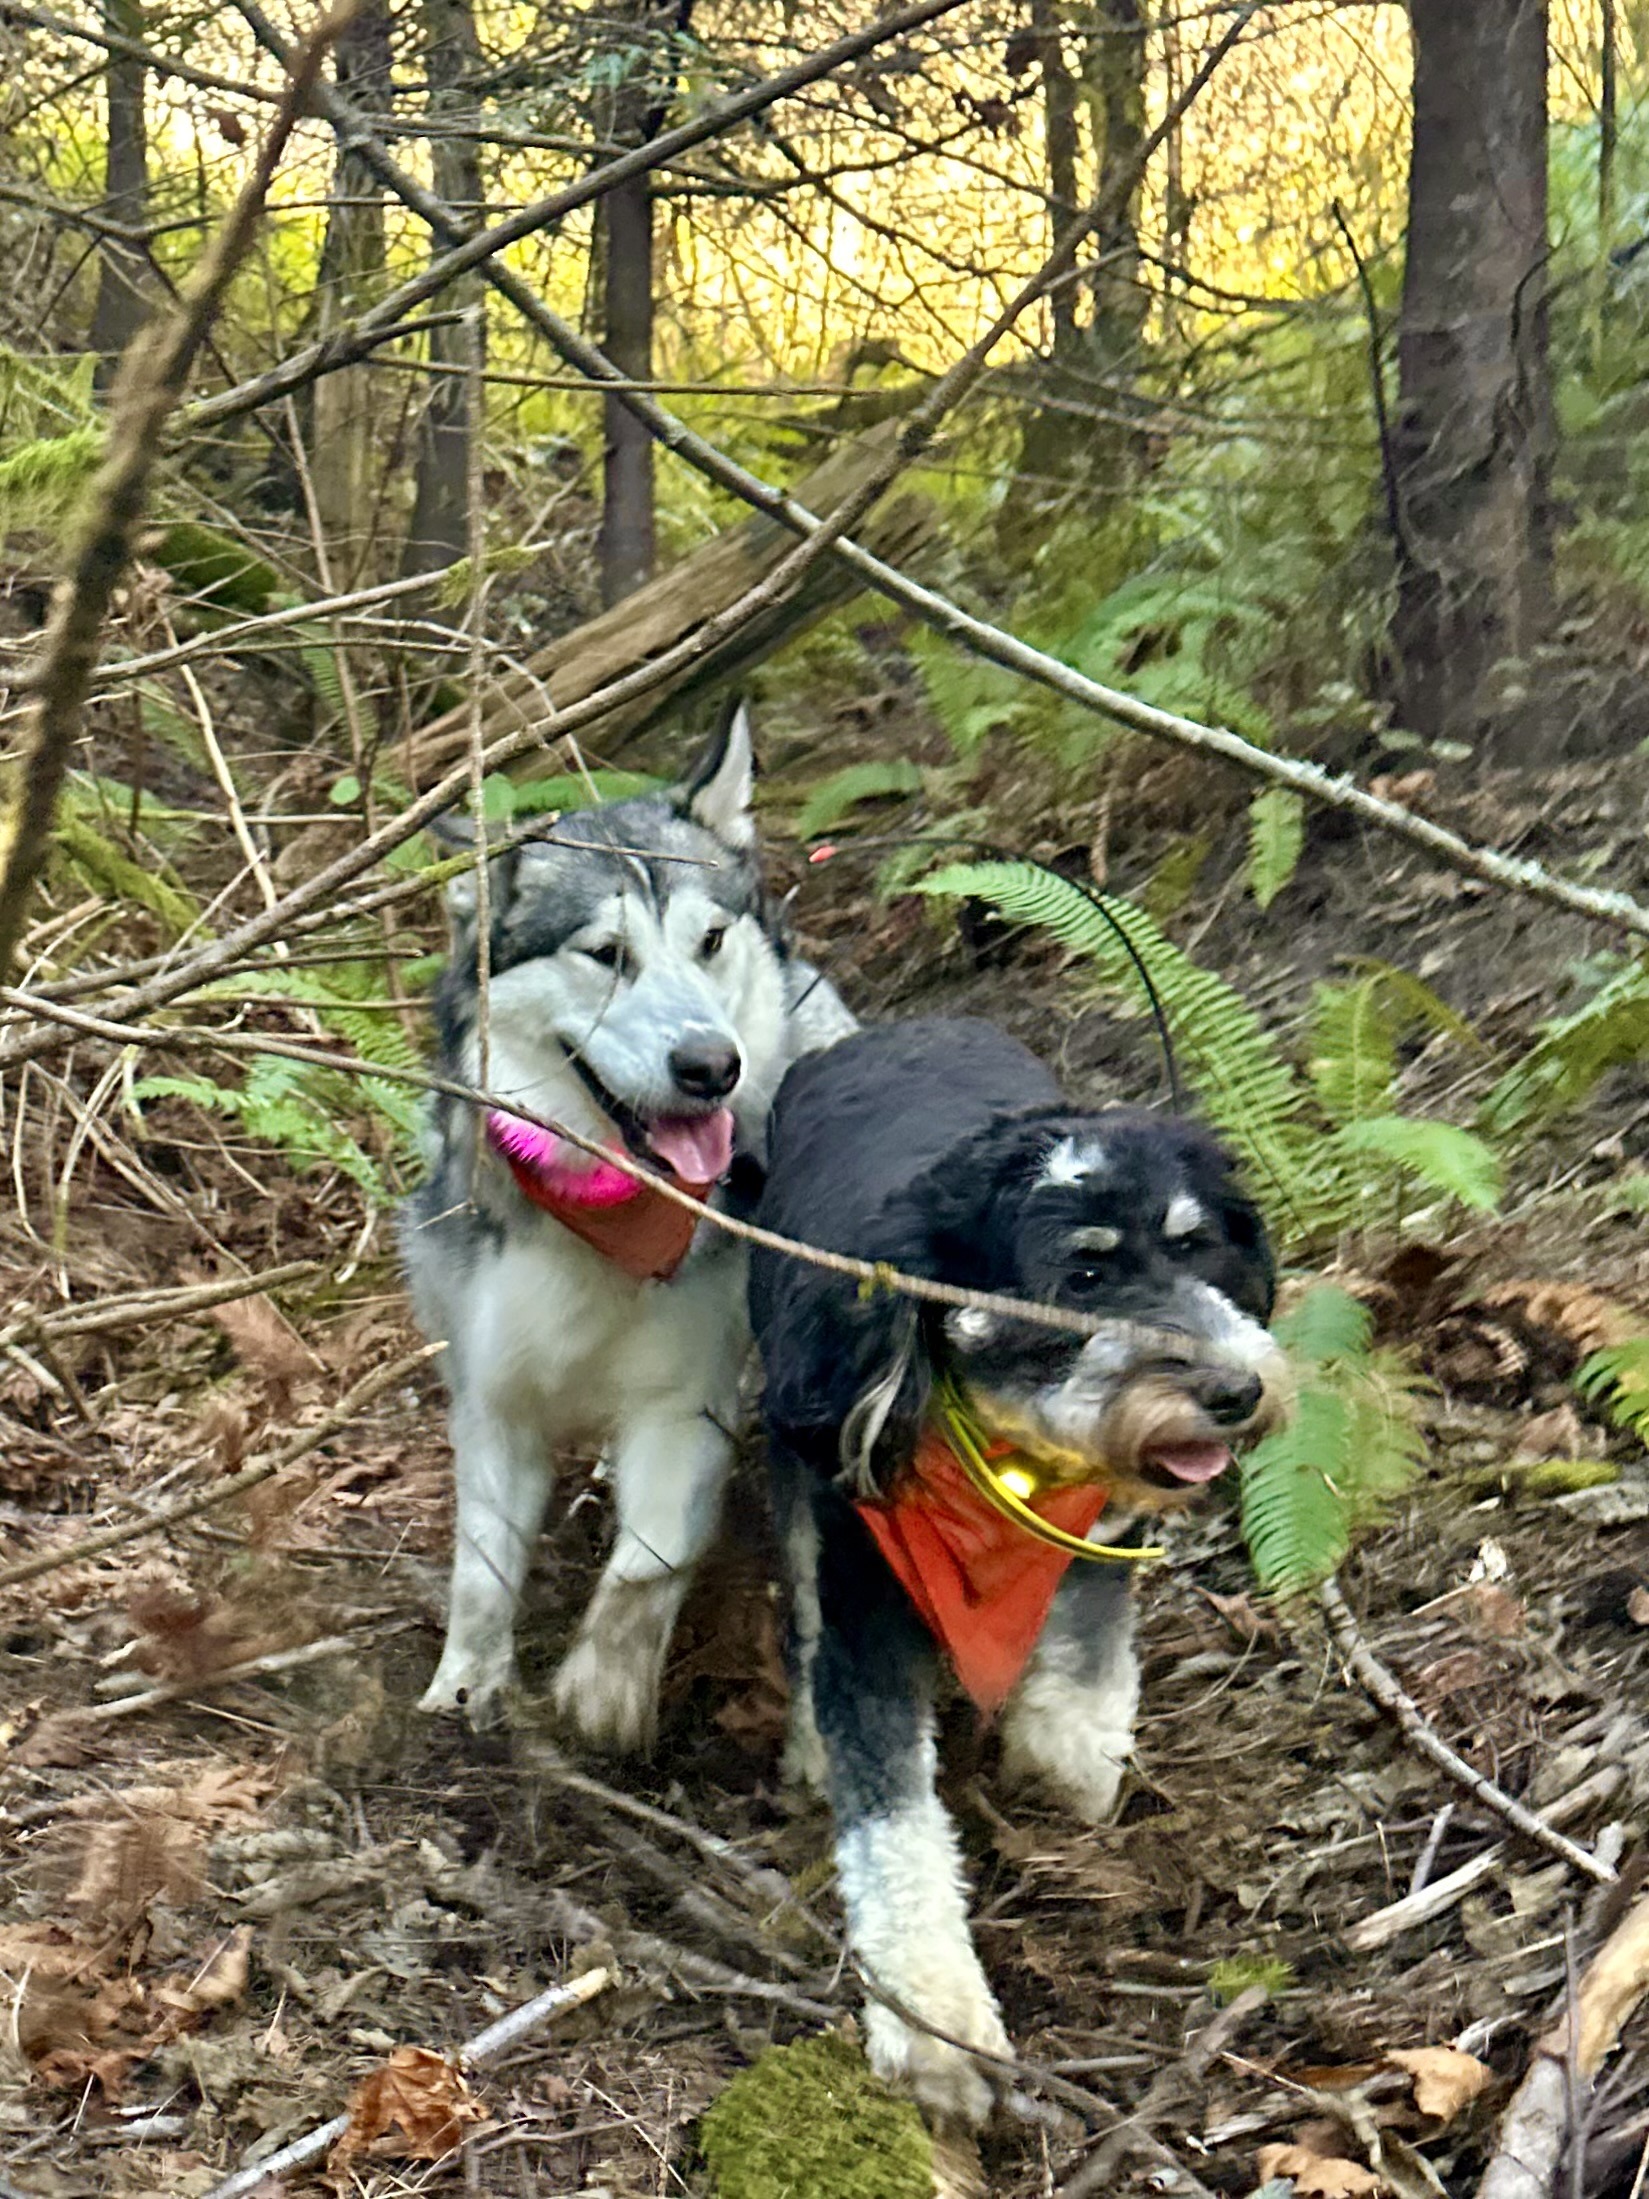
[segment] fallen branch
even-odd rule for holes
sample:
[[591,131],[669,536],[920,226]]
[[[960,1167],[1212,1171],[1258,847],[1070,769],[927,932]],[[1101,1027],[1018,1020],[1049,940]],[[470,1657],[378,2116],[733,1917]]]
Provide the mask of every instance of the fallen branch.
[[127,355],[112,400],[113,425],[106,454],[92,482],[69,573],[56,594],[39,662],[30,680],[37,697],[9,789],[0,864],[0,979],[9,973],[35,881],[46,855],[61,785],[76,740],[109,606],[129,560],[167,419],[175,408],[228,285],[252,241],[270,184],[294,125],[318,83],[325,54],[354,14],[360,0],[341,0],[290,54],[286,90],[245,185],[182,293],[175,313],[138,338]]
[[288,1263],[254,1275],[179,1287],[114,1294],[57,1312],[25,1316],[0,1329],[0,1348],[17,1342],[50,1341],[101,1333],[176,1318],[255,1295],[321,1273],[321,1263],[308,1259]]
[[1426,1758],[1512,1828],[1602,1884],[1614,1884],[1618,1874],[1611,1865],[1569,1839],[1466,1762],[1439,1737],[1416,1704],[1366,1643],[1336,1579],[1331,1578],[1320,1590],[1320,1601],[1344,1660],[1373,1700],[1394,1719],[1410,1742]]
[[1575,2119],[1604,2060],[1614,2048],[1625,2021],[1649,1990],[1649,1898],[1639,1899],[1582,1974],[1570,2016],[1538,2042],[1532,2062],[1505,2115],[1496,2151],[1479,2185],[1476,2199],[1549,2199],[1564,2145],[1578,2125]]
[[[1508,1843],[1498,1841],[1455,1870],[1367,1916],[1343,1935],[1345,1947],[1357,1954],[1371,1953],[1406,1932],[1430,1921],[1455,1906],[1481,1884],[1504,1873],[1509,1857]],[[1547,1808],[1544,1821],[1553,1828],[1577,1820],[1608,1801],[1625,1782],[1625,1771],[1620,1764],[1606,1764],[1595,1771]]]
[[175,1502],[80,1539],[69,1546],[22,1559],[0,1569],[0,1590],[95,1556],[213,1508],[270,1479],[342,1431],[359,1411],[428,1361],[442,1346],[432,1343],[375,1371],[356,1384],[320,1422],[301,1432],[268,1457]]
[[359,1646],[355,1637],[335,1635],[287,1650],[271,1652],[213,1671],[162,1683],[110,1702],[76,1706],[58,1714],[55,1724],[99,1724],[141,1713],[177,1701],[190,1699],[239,1681],[292,1670],[351,1651]]
[[[567,1983],[552,1988],[498,2020],[458,2049],[454,2058],[461,2067],[481,2067],[531,2035],[553,2017],[589,2002],[615,1981],[609,1968],[595,1968]],[[263,2187],[264,2183],[319,2159],[348,2129],[350,2118],[347,2111],[255,2164],[234,2173],[211,2188],[205,2199],[238,2199]]]

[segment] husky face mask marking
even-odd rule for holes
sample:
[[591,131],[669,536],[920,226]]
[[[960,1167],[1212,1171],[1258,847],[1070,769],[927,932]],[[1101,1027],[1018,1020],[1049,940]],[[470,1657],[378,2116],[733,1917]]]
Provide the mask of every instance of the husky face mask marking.
[[[619,1521],[611,1558],[554,1683],[557,1710],[592,1745],[631,1750],[651,1739],[659,1676],[677,1609],[716,1526],[748,1344],[741,1250],[706,1223],[665,1260],[637,1260],[535,1193],[566,1180],[598,1192],[602,1163],[545,1133],[479,1139],[467,1104],[437,1100],[430,1113],[430,1179],[403,1209],[402,1244],[408,1277],[425,1333],[445,1341],[459,1507],[446,1649],[423,1705],[489,1719],[514,1677],[513,1618],[563,1445],[603,1448]],[[750,733],[740,710],[684,785],[558,820],[551,836],[491,860],[487,1087],[609,1148],[620,1148],[725,1199],[736,1154],[762,1161],[770,1099],[791,1058],[854,1027],[832,988],[790,954],[768,918],[750,815]],[[468,877],[449,892],[454,949],[435,1004],[443,1070],[457,1081],[480,1082],[475,879]]]

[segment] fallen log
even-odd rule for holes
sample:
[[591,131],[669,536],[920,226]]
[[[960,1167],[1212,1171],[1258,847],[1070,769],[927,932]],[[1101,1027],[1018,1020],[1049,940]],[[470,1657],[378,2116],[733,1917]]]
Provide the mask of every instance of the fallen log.
[[[732,603],[781,559],[794,542],[790,530],[759,512],[713,537],[623,601],[527,657],[524,670],[511,672],[489,686],[482,703],[482,737],[488,741],[519,729],[542,726],[546,744],[554,739],[553,712],[578,702],[614,678],[675,646]],[[796,593],[748,623],[676,681],[581,728],[584,743],[608,755],[654,720],[731,681],[858,593],[864,584],[842,561],[825,558],[808,571]],[[821,518],[827,517],[882,463],[899,427],[890,419],[839,448],[793,488],[796,499]],[[884,559],[903,564],[933,532],[936,514],[929,498],[908,490],[873,510],[856,531],[858,541]],[[467,701],[412,732],[405,745],[406,766],[416,787],[452,765],[472,744],[472,721]],[[531,750],[510,767],[519,776],[543,769]]]

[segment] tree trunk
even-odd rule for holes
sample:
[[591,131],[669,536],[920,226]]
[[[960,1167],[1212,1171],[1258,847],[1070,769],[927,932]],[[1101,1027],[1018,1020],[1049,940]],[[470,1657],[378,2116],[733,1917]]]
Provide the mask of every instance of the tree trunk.
[[1497,761],[1530,762],[1540,753],[1540,731],[1533,712],[1512,710],[1520,685],[1512,671],[1548,630],[1551,602],[1550,474],[1555,436],[1547,342],[1547,8],[1544,0],[1412,0],[1414,108],[1408,243],[1398,343],[1400,398],[1394,441],[1403,525],[1394,641],[1403,719],[1426,737],[1478,738]]
[[[402,560],[404,573],[431,571],[449,565],[465,554],[468,536],[466,507],[470,440],[482,427],[472,415],[472,386],[463,371],[473,357],[469,331],[458,325],[435,328],[428,337],[431,387],[419,427],[413,510]],[[473,107],[478,94],[461,89],[465,77],[475,78],[481,58],[471,0],[424,0],[425,66],[430,89],[429,112],[434,121],[450,121]],[[434,190],[468,221],[480,220],[483,200],[479,150],[474,138],[435,138],[432,157]],[[485,281],[471,276],[451,284],[440,302],[456,307],[479,303],[485,296]],[[446,248],[432,240],[432,255]]]
[[[315,384],[312,417],[311,473],[333,586],[348,586],[361,576],[370,550],[376,512],[377,470],[374,464],[374,384],[383,380],[369,364],[339,369]],[[323,337],[353,318],[381,292],[385,278],[385,231],[382,191],[358,154],[342,149],[334,172],[333,199],[320,266],[317,334]],[[366,0],[337,41],[336,65],[338,84],[355,105],[372,115],[387,112],[391,95],[390,21],[386,0]]]
[[[1009,553],[1025,526],[1084,483],[1101,480],[1114,491],[1117,469],[1126,462],[1128,433],[1086,415],[1107,399],[1099,383],[1126,371],[1140,346],[1147,300],[1138,283],[1137,186],[1096,243],[1102,266],[1093,283],[1092,305],[1085,320],[1079,314],[1080,285],[1063,283],[1050,300],[1052,343],[1036,377],[1045,399],[1028,413],[1021,439],[1020,470],[1028,478],[1004,511]],[[1091,0],[1081,21],[1080,72],[1071,72],[1063,40],[1077,29],[1055,0],[1032,0],[1032,18],[1043,80],[1045,149],[1050,234],[1056,236],[1078,212],[1085,195],[1079,180],[1079,113],[1087,113],[1094,157],[1093,192],[1136,158],[1144,133],[1146,39],[1138,0]]]
[[[646,382],[653,373],[654,285],[654,202],[650,175],[641,175],[611,191],[601,202],[603,285],[603,350],[627,378]],[[653,440],[645,427],[615,396],[604,398],[603,514],[599,541],[603,605],[615,606],[653,575],[656,554]],[[674,61],[666,46],[666,32],[686,30],[693,0],[660,6],[653,0],[635,0],[625,16],[635,35],[630,68],[616,98],[612,135],[621,144],[645,143],[665,125],[670,99],[660,88],[674,76]]]
[[[141,60],[111,51],[105,70],[107,153],[102,213],[133,231],[142,229],[147,219],[145,68]],[[111,378],[114,362],[146,321],[150,307],[141,280],[146,258],[140,246],[106,237],[101,243],[99,278],[90,334],[90,348],[102,357],[96,376],[101,387]],[[141,40],[144,28],[139,0],[104,0],[103,23],[109,33]]]
[[[603,504],[600,543],[602,602],[613,607],[652,576],[656,554],[653,439],[647,429],[615,396],[604,398]],[[642,382],[651,378],[653,353],[653,202],[649,175],[642,174],[609,193],[602,204],[606,231],[603,349],[625,376]]]

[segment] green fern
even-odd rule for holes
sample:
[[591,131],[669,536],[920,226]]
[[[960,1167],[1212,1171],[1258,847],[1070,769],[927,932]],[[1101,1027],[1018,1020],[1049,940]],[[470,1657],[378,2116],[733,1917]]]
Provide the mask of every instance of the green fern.
[[[1108,905],[1156,986],[1185,1078],[1209,1120],[1235,1151],[1277,1235],[1296,1250],[1375,1218],[1377,1202],[1395,1203],[1407,1183],[1481,1209],[1499,1199],[1498,1162],[1485,1142],[1446,1124],[1394,1114],[1396,1032],[1418,1021],[1441,1023],[1471,1039],[1468,1029],[1420,982],[1380,964],[1349,988],[1318,988],[1310,1080],[1300,1074],[1237,991],[1174,946],[1142,909],[1113,898]],[[1139,973],[1100,910],[1072,883],[1029,863],[949,865],[912,888],[925,893],[983,898],[1014,921],[1036,925],[1085,957],[1107,1002],[1121,1012],[1144,1012]]]
[[1532,1048],[1490,1092],[1483,1106],[1483,1123],[1493,1134],[1532,1130],[1585,1103],[1608,1070],[1649,1058],[1649,959],[1637,959],[1621,966],[1581,1009],[1545,1022]]
[[75,507],[84,488],[100,461],[105,438],[102,426],[88,425],[71,429],[67,433],[25,442],[0,460],[0,544],[17,530],[57,530]]
[[1292,879],[1304,846],[1304,798],[1283,787],[1262,789],[1249,806],[1249,852],[1247,882],[1254,901],[1263,912]]
[[1445,1195],[1474,1210],[1489,1212],[1498,1208],[1502,1187],[1502,1168],[1498,1155],[1484,1141],[1468,1131],[1440,1121],[1381,1114],[1353,1122],[1333,1134],[1328,1143],[1334,1155],[1368,1157],[1393,1166],[1429,1190]]
[[1412,1480],[1423,1454],[1417,1390],[1396,1354],[1371,1349],[1369,1315],[1348,1293],[1320,1283],[1276,1327],[1277,1338],[1289,1354],[1298,1384],[1297,1408],[1287,1426],[1258,1443],[1240,1463],[1241,1524],[1258,1583],[1264,1591],[1287,1599],[1328,1578],[1344,1559],[1356,1534],[1373,1523]]
[[390,1195],[378,1164],[350,1134],[337,1107],[337,1086],[347,1080],[326,1078],[310,1066],[270,1055],[253,1059],[242,1087],[227,1087],[202,1077],[149,1077],[136,1082],[130,1096],[139,1112],[146,1101],[169,1097],[183,1099],[237,1121],[250,1137],[279,1150],[284,1164],[301,1173],[328,1166],[344,1173],[374,1205],[384,1203]]
[[853,763],[831,774],[812,788],[796,815],[792,829],[796,838],[804,842],[830,830],[853,808],[863,802],[891,796],[908,796],[921,792],[924,782],[919,768],[906,758],[894,757]]
[[1575,1387],[1588,1402],[1605,1410],[1614,1424],[1628,1430],[1641,1442],[1649,1444],[1649,1337],[1638,1337],[1593,1353],[1584,1361],[1574,1376]]
[[[1312,1141],[1301,1119],[1305,1095],[1300,1081],[1242,997],[1222,979],[1194,963],[1138,908],[1113,900],[1112,910],[1157,988],[1185,1074],[1211,1120],[1247,1165],[1264,1202],[1281,1201],[1303,1232],[1327,1219],[1313,1195]],[[1117,936],[1088,898],[1067,881],[1027,863],[951,865],[921,881],[917,890],[931,894],[984,898],[1010,919],[1039,926],[1088,959],[1108,1000],[1139,1013],[1144,1009],[1138,974]]]

